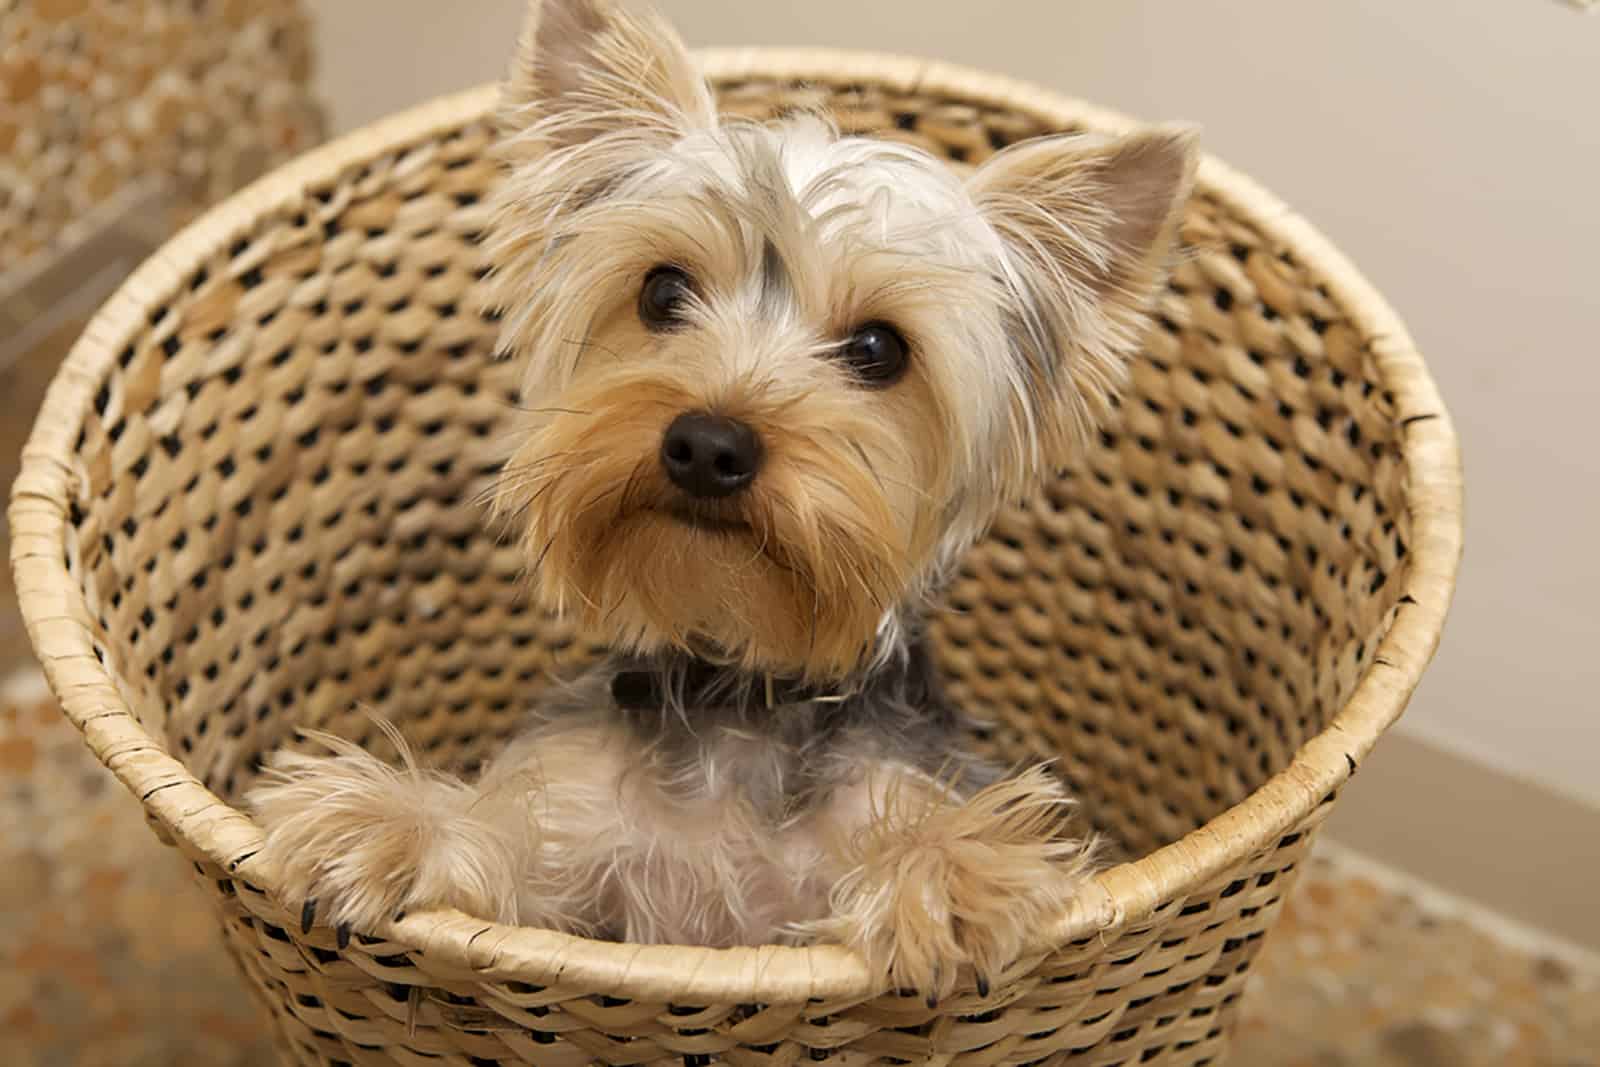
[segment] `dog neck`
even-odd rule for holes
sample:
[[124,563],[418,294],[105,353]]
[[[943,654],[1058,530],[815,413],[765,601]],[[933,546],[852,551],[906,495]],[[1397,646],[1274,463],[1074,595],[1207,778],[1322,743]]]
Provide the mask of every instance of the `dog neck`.
[[667,710],[754,712],[807,705],[840,708],[889,698],[923,704],[933,700],[933,667],[930,652],[921,638],[901,638],[889,653],[875,658],[872,666],[838,680],[816,681],[793,674],[753,670],[688,651],[671,651],[614,662],[609,694],[618,709],[629,714],[647,714]]
[[[592,676],[613,713],[664,759],[681,761],[674,766],[700,766],[709,750],[727,742],[764,744],[796,761],[797,782],[811,780],[814,769],[838,754],[850,761],[869,751],[885,754],[931,774],[944,773],[954,761],[974,773],[963,758],[963,739],[974,724],[944,695],[930,643],[911,632],[869,668],[834,682],[812,683],[796,676],[753,671],[686,651],[611,659]],[[580,698],[573,706],[575,710],[593,709],[593,704]]]
[[721,664],[687,653],[669,653],[645,661],[629,662],[612,677],[611,696],[620,709],[634,712],[649,711],[676,705],[689,708],[722,707],[770,707],[838,698],[832,686],[808,683],[798,677],[748,671],[735,666]]

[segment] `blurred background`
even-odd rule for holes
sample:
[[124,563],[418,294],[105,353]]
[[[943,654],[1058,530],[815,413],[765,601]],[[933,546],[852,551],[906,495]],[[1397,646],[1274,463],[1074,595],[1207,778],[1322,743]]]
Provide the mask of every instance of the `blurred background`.
[[[1600,1064],[1600,708],[1600,554],[1600,451],[1586,438],[1600,390],[1600,127],[1600,14],[1554,0],[1406,0],[1402,3],[1113,0],[815,0],[800,6],[713,0],[661,0],[692,45],[806,45],[914,53],[1010,74],[1144,118],[1199,121],[1209,150],[1260,181],[1331,236],[1405,317],[1459,425],[1468,469],[1468,553],[1444,647],[1403,722],[1361,769],[1329,823],[1329,843],[1267,946],[1236,1062],[1248,1064]],[[197,209],[316,142],[438,94],[496,78],[509,54],[524,0],[318,0],[0,0],[0,472],[8,483],[42,388],[86,317],[137,261]],[[267,1063],[267,1045],[178,862],[141,827],[137,807],[93,763],[39,686],[8,592],[0,611],[0,653],[11,669],[0,698],[0,1062],[10,1063]]]

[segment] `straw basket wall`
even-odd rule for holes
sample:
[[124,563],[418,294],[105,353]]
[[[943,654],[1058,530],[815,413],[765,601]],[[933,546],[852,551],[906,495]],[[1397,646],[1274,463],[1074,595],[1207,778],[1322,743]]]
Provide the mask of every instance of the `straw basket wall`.
[[[512,733],[552,662],[591,654],[591,643],[521,601],[518,555],[489,538],[472,500],[494,469],[489,447],[508,408],[509,368],[490,360],[494,328],[474,308],[492,90],[442,100],[319,150],[221,206],[148,262],[93,323],[53,386],[14,495],[15,568],[31,635],[64,708],[213,895],[227,943],[276,1022],[287,1061],[310,1064],[966,1063],[1220,1063],[1247,971],[1335,794],[1400,711],[1436,645],[1459,554],[1459,480],[1453,431],[1423,364],[1391,310],[1313,230],[1243,178],[1208,160],[1184,233],[1193,250],[1165,296],[1115,427],[1001,521],[965,564],[937,630],[938,654],[956,698],[994,720],[974,742],[1003,756],[1054,756],[1095,819],[1134,859],[1102,874],[985,996],[969,986],[939,1005],[871,987],[857,958],[838,948],[721,950],[598,943],[451,914],[419,914],[345,942],[274,900],[279,874],[254,860],[260,832],[232,803],[298,725],[315,725],[374,741],[357,703],[381,708],[438,764],[467,767]],[[704,57],[728,109],[748,114],[825,101],[849,128],[911,140],[962,164],[1045,130],[1123,127],[1125,120],[1021,84],[908,60],[831,53],[735,52]]]

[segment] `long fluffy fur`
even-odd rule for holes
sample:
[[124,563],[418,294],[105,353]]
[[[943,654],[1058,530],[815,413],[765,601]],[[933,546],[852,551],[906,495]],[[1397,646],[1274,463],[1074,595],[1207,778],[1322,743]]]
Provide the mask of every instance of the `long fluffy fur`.
[[[664,20],[602,0],[536,1],[499,111],[506,176],[495,197],[486,298],[503,316],[502,349],[524,365],[524,411],[493,505],[526,549],[536,596],[610,639],[619,654],[536,712],[534,723],[471,783],[403,761],[397,768],[330,737],[331,756],[281,755],[250,798],[289,894],[341,922],[377,930],[398,911],[439,905],[596,936],[723,945],[828,939],[855,947],[884,979],[940,997],[968,967],[986,982],[1069,900],[1095,863],[1094,843],[1068,832],[1069,799],[1042,767],[1011,775],[959,755],[963,721],[942,701],[917,625],[957,558],[1041,466],[1076,445],[1109,405],[1164,271],[1196,166],[1192,134],[1168,127],[1116,139],[1046,138],[1002,152],[964,178],[915,148],[843,136],[821,115],[770,123],[721,122],[687,52]],[[747,491],[720,501],[686,500],[658,467],[664,428],[688,410],[739,418],[763,440],[764,466]],[[871,389],[836,358],[853,330],[873,321],[891,321],[910,344],[909,370],[894,385]],[[647,330],[635,310],[643,278],[661,264],[686,272],[693,289],[677,330]],[[612,698],[607,686],[642,662],[663,679],[663,705],[644,713]],[[687,699],[688,662],[727,678]]]
[[399,768],[385,763],[347,740],[321,733],[309,735],[333,753],[327,757],[287,751],[276,755],[250,796],[250,807],[267,828],[262,853],[286,871],[285,891],[298,901],[322,901],[330,921],[371,930],[415,907],[447,905],[504,922],[518,921],[515,887],[523,876],[521,860],[527,853],[529,824],[524,803],[497,819],[484,817],[484,793],[452,776],[421,768],[396,730],[383,723],[403,760]]
[[621,721],[597,702],[548,714],[490,765],[476,783],[418,768],[401,738],[390,729],[403,765],[389,766],[345,740],[318,734],[334,755],[282,754],[249,800],[268,830],[263,858],[292,872],[286,888],[292,899],[320,903],[327,920],[366,931],[417,908],[449,906],[492,919],[638,942],[728,945],[831,940],[854,947],[886,978],[934,997],[946,995],[965,968],[987,977],[1012,962],[1041,923],[1060,911],[1093,862],[1094,841],[1065,833],[1072,803],[1042,766],[986,784],[930,771],[935,751],[910,764],[907,744],[888,745],[878,731],[852,732],[812,745],[815,727],[801,727],[794,741],[729,720],[703,730],[699,741]]
[[1098,852],[1096,840],[1062,835],[1072,804],[1057,781],[1040,765],[994,783],[966,798],[916,771],[891,767],[869,767],[861,784],[833,801],[835,817],[825,831],[835,835],[828,844],[845,872],[834,884],[826,917],[801,926],[808,935],[857,948],[872,968],[902,988],[921,990],[933,998],[949,995],[963,969],[972,969],[981,985],[1019,957],[1029,939],[1062,912],[1094,865]]

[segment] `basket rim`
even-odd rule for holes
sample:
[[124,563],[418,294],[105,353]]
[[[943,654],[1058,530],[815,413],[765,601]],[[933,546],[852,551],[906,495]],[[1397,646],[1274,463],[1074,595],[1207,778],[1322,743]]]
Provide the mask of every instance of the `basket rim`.
[[[27,632],[55,695],[98,759],[130,790],[173,841],[272,894],[278,873],[251,862],[262,836],[255,822],[208,789],[139,724],[114,677],[94,655],[92,610],[68,572],[61,549],[69,533],[69,502],[79,482],[74,462],[76,426],[128,336],[145,327],[148,309],[168,298],[204,259],[248,231],[260,218],[299,200],[308,186],[388,152],[491,115],[499,86],[489,84],[422,104],[342,136],[273,171],[201,215],[138,268],[96,315],[57,372],[28,439],[10,503],[13,572]],[[1222,201],[1304,262],[1370,343],[1381,376],[1394,394],[1410,491],[1406,502],[1413,529],[1410,570],[1395,620],[1349,697],[1325,729],[1302,746],[1289,765],[1237,804],[1170,845],[1100,873],[1032,948],[1039,951],[1143,921],[1166,899],[1202,884],[1289,833],[1346,780],[1404,708],[1438,645],[1462,551],[1462,486],[1458,440],[1437,389],[1399,316],[1330,241],[1255,182],[1207,154],[1196,190]],[[449,910],[407,916],[384,931],[387,952],[401,945],[422,953],[429,963],[486,979],[571,984],[631,999],[789,1003],[811,999],[862,999],[880,992],[858,955],[837,945],[721,949],[599,942],[539,929],[498,925]],[[944,62],[876,52],[740,47],[697,52],[703,71],[716,82],[751,77],[879,86],[894,91],[921,91],[1019,111],[1050,123],[1077,122],[1109,133],[1133,128],[1134,119],[1026,82]]]

